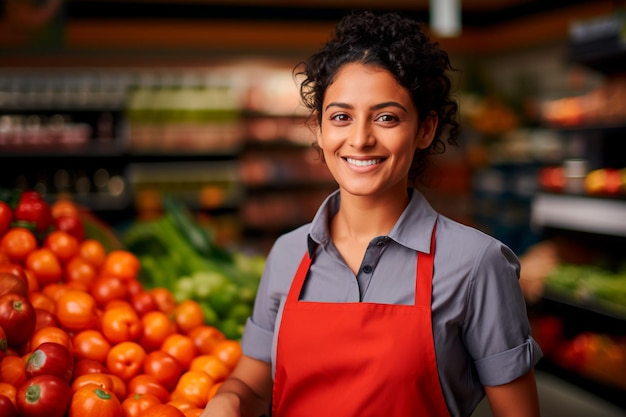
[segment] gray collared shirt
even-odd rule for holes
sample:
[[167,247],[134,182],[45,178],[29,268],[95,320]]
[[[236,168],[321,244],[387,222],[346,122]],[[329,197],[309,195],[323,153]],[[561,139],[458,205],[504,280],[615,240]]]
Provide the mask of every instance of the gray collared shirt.
[[374,238],[369,244],[356,277],[333,245],[328,229],[329,219],[339,210],[340,196],[338,191],[330,195],[320,207],[312,222],[282,236],[276,241],[268,256],[253,312],[246,325],[242,342],[244,354],[271,363],[274,370],[277,335],[285,299],[300,261],[305,252],[317,247],[305,286],[300,300],[330,302],[370,302],[392,304],[410,304],[414,302],[417,251],[429,252],[432,229],[437,222],[432,294],[432,316],[434,341],[441,384],[451,416],[468,417],[484,395],[484,387],[505,384],[528,372],[541,358],[542,352],[531,336],[525,302],[518,282],[520,265],[514,253],[503,243],[473,228],[458,223],[435,212],[418,190],[411,190],[410,203],[388,235]]

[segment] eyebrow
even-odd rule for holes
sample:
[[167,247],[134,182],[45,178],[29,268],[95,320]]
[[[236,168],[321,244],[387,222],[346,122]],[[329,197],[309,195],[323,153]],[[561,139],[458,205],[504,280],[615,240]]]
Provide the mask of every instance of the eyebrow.
[[[408,112],[406,108],[399,103],[394,101],[387,101],[389,102],[384,102],[371,106],[369,110],[378,110],[387,107],[395,107],[399,108],[405,112]],[[354,107],[346,103],[336,102],[331,102],[325,107],[325,111],[334,106],[347,109],[351,109]]]

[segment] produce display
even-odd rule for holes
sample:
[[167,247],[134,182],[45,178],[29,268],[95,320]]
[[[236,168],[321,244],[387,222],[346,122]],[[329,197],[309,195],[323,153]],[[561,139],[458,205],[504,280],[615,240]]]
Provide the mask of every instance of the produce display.
[[[168,287],[158,285],[177,281],[153,281],[149,287],[140,280],[144,267],[139,257],[116,241],[115,236],[69,200],[59,200],[49,205],[35,192],[2,191],[0,205],[0,416],[55,417],[101,416],[114,417],[199,416],[208,401],[235,366],[242,354],[240,343],[209,323],[205,314],[207,310],[198,301],[178,295]],[[235,263],[236,256],[224,251],[221,256]],[[188,259],[194,265],[201,257]]]
[[626,336],[611,335],[589,331],[585,331],[568,337],[564,336],[564,324],[561,318],[549,315],[532,318],[531,323],[534,337],[541,347],[545,357],[562,367],[609,386],[613,386],[620,389],[626,390],[626,350]]
[[246,319],[250,316],[259,281],[265,264],[265,257],[258,255],[250,255],[241,251],[227,250],[215,244],[208,230],[200,226],[186,206],[176,199],[164,196],[164,215],[154,220],[137,220],[122,233],[122,241],[125,247],[137,256],[141,264],[139,280],[147,287],[165,287],[172,291],[176,301],[195,300],[202,306],[206,323],[216,326],[230,339],[240,339]]

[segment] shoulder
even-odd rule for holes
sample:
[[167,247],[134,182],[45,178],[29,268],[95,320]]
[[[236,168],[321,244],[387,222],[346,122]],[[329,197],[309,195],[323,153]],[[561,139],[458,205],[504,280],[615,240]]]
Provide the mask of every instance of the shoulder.
[[275,242],[268,255],[264,274],[274,282],[272,286],[277,285],[281,287],[288,282],[281,282],[287,280],[290,282],[296,271],[298,266],[308,247],[310,224],[306,224],[280,236]]
[[471,269],[472,278],[481,275],[480,271],[495,270],[511,273],[517,278],[519,274],[519,260],[515,253],[504,243],[486,233],[471,226],[465,225],[440,215],[437,226],[437,249],[436,254],[447,260],[454,260],[456,264],[461,263]]

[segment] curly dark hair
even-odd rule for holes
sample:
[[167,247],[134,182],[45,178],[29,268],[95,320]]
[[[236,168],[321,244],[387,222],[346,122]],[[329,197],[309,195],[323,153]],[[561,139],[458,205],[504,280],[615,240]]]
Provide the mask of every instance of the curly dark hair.
[[459,124],[456,119],[458,104],[451,96],[451,81],[446,72],[455,70],[451,65],[448,54],[423,31],[420,23],[409,18],[402,17],[396,13],[386,13],[378,15],[369,11],[359,11],[343,17],[338,24],[333,37],[306,61],[296,66],[293,73],[296,77],[303,76],[300,86],[300,95],[303,103],[311,112],[311,122],[321,124],[322,108],[325,92],[339,70],[346,64],[355,62],[382,68],[390,72],[397,80],[409,92],[421,118],[435,111],[438,117],[438,124],[432,144],[424,150],[417,149],[409,173],[410,180],[416,180],[425,170],[429,155],[443,153],[448,145],[458,146]]

